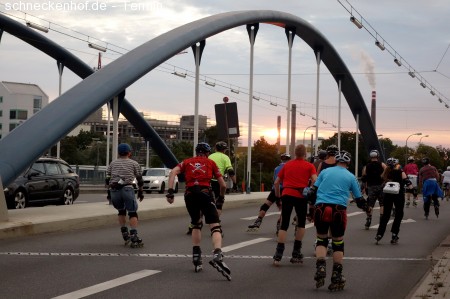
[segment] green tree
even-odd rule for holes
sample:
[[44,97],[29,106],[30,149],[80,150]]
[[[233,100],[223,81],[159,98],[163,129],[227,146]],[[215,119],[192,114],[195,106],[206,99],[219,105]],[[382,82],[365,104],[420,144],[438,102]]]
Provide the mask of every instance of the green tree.
[[445,162],[440,155],[437,149],[430,146],[428,146],[422,143],[420,143],[414,155],[416,159],[420,159],[418,164],[420,167],[424,165],[422,163],[420,160],[425,157],[428,157],[430,160],[430,164],[434,166],[438,169],[443,169],[445,165]]

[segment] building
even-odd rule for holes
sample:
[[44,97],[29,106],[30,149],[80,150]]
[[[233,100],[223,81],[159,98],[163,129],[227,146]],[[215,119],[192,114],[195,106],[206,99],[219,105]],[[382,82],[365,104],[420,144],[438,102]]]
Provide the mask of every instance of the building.
[[34,84],[1,81],[0,84],[0,140],[15,128],[31,117],[49,103],[49,97],[38,85]]

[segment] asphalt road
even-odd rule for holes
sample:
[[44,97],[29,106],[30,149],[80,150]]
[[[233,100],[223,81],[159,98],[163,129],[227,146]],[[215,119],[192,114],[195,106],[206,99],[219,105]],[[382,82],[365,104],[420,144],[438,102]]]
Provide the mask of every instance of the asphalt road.
[[232,281],[228,281],[207,263],[211,256],[211,245],[208,227],[203,227],[204,237],[202,244],[204,259],[204,271],[195,274],[191,261],[192,248],[190,238],[184,234],[189,220],[187,216],[144,221],[140,223],[139,232],[146,245],[142,248],[134,249],[124,247],[118,227],[106,227],[4,240],[0,246],[0,298],[113,298],[254,298],[330,298],[405,298],[431,266],[430,254],[449,233],[450,217],[450,202],[442,202],[440,219],[431,216],[429,221],[424,220],[421,207],[405,209],[405,215],[400,234],[399,245],[391,245],[389,231],[379,246],[374,243],[376,228],[364,230],[365,215],[361,213],[353,206],[349,207],[349,220],[345,242],[344,274],[348,280],[344,291],[332,294],[327,290],[332,264],[330,260],[327,265],[328,273],[326,285],[319,289],[315,289],[313,277],[315,270],[315,261],[313,257],[314,228],[307,229],[302,251],[305,255],[304,264],[290,265],[289,260],[293,244],[293,227],[289,228],[285,254],[280,267],[272,266],[272,258],[276,245],[275,233],[276,212],[266,217],[259,232],[247,233],[246,228],[256,216],[259,206],[253,205],[244,208],[225,210],[222,220],[225,235],[223,247],[226,261],[232,271]]

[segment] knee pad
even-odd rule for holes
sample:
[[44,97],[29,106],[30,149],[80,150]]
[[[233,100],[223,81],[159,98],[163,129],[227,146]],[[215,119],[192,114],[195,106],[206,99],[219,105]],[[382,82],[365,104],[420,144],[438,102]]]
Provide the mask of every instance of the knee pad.
[[138,216],[137,212],[129,212],[128,215],[130,219],[134,217],[138,218]]
[[265,203],[261,206],[260,210],[264,210],[262,211],[267,212],[270,207],[270,206]]
[[316,241],[316,246],[324,246],[326,249],[328,246],[329,241],[328,238],[321,238],[317,236]]
[[339,251],[344,252],[344,240],[336,241],[333,240],[332,243],[332,248],[334,252]]
[[199,222],[201,223],[192,224],[192,229],[196,229],[201,230],[203,226],[203,222]]
[[126,210],[118,210],[118,216],[126,216]]
[[212,237],[214,233],[219,232],[221,234],[222,232],[221,225],[217,225],[219,226],[213,226],[215,227],[211,228],[211,235]]

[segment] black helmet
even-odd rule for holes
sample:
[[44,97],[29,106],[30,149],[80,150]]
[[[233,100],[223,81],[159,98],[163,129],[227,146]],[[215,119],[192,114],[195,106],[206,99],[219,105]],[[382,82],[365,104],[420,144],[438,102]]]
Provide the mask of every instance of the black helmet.
[[386,164],[391,167],[393,167],[399,163],[399,160],[395,158],[391,157],[387,159]]
[[427,157],[423,157],[422,159],[422,163],[426,165],[430,163],[430,159]]
[[337,162],[341,162],[345,163],[350,164],[351,160],[351,154],[349,152],[345,151],[341,151],[335,155],[336,159]]
[[210,145],[204,142],[200,142],[202,143],[198,143],[195,149],[196,153],[204,153],[206,154],[211,152],[211,148]]
[[216,143],[215,146],[216,150],[222,151],[227,149],[228,147],[227,143],[223,141],[220,141]]
[[322,160],[324,160],[327,156],[327,151],[325,150],[320,150],[318,153],[318,158]]
[[335,145],[331,145],[327,147],[326,151],[328,155],[335,155],[339,150],[337,146]]
[[369,154],[370,158],[377,158],[379,157],[379,153],[378,150],[371,150]]
[[283,153],[283,155],[282,153],[280,157],[281,159],[281,160],[285,161],[286,159],[286,161],[291,159],[291,155],[287,153]]

